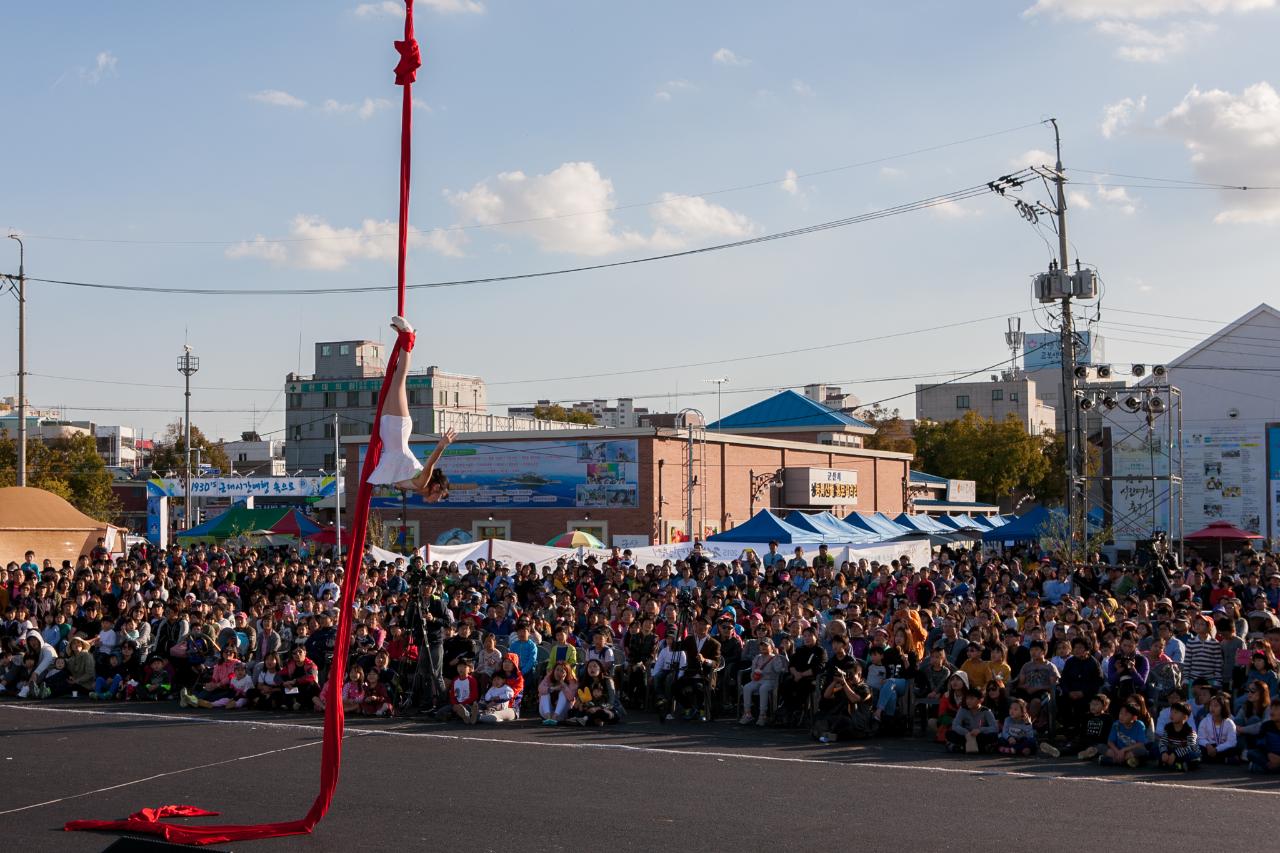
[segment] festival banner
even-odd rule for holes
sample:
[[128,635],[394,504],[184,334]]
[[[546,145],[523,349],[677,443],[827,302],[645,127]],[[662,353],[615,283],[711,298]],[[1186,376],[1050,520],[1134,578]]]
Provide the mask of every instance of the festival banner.
[[[334,476],[319,477],[259,477],[191,478],[191,493],[193,497],[230,497],[234,498],[257,497],[326,497],[335,494],[337,480]],[[154,478],[148,481],[148,495],[153,497],[185,498],[185,481],[180,478]]]
[[[636,440],[552,440],[481,443],[458,442],[450,445],[437,465],[451,481],[447,500],[427,504],[419,494],[408,495],[407,505],[414,508],[473,508],[496,509],[521,508],[631,508],[639,506],[638,444]],[[404,495],[393,487],[376,487],[372,507],[393,508],[400,506]],[[411,452],[424,463],[435,447],[434,443],[411,444]],[[366,448],[360,447],[361,465]]]

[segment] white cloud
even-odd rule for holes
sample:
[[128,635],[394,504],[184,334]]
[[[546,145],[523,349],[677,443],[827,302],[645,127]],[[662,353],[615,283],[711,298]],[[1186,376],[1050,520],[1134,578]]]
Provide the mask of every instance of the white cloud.
[[1084,21],[1103,19],[1124,20],[1151,19],[1180,15],[1197,14],[1215,15],[1230,12],[1240,13],[1274,8],[1278,0],[1036,0],[1035,4],[1024,12],[1025,15],[1050,14],[1056,17]]
[[1119,42],[1115,54],[1122,59],[1134,62],[1162,62],[1186,50],[1194,37],[1206,35],[1217,29],[1213,24],[1199,21],[1174,22],[1161,31],[1128,21],[1104,20],[1098,22],[1095,27],[1098,32]]
[[651,216],[657,226],[649,241],[652,246],[673,249],[683,248],[691,243],[724,238],[737,239],[747,237],[755,233],[756,228],[749,218],[698,196],[689,196],[665,192],[661,197],[662,203],[651,208]]
[[882,176],[888,178],[895,178],[904,174],[903,170],[889,166],[881,166],[879,171]]
[[[1097,33],[1117,42],[1116,55],[1122,59],[1134,62],[1161,62],[1188,49],[1194,40],[1215,31],[1215,26],[1202,19],[1232,13],[1244,13],[1274,8],[1280,0],[1038,0],[1035,4],[1024,11],[1024,16],[1047,15],[1057,20],[1092,22]],[[1168,23],[1159,29],[1137,21],[1150,22],[1158,19],[1168,19]]]
[[[335,270],[344,268],[356,260],[394,260],[397,256],[397,223],[385,220],[364,219],[358,228],[335,228],[317,215],[298,214],[291,223],[288,243],[270,241],[261,235],[229,247],[225,253],[228,258],[249,258],[269,261],[274,264],[314,270]],[[463,239],[459,231],[436,231],[426,232],[410,231],[407,244],[412,248],[425,247],[445,256],[460,256]]]
[[[436,12],[446,14],[464,13],[475,14],[484,13],[485,6],[477,0],[416,0],[416,6],[419,10],[424,7]],[[382,0],[382,2],[359,3],[353,10],[357,17],[392,17],[403,18],[405,13],[405,3],[392,0]]]
[[661,101],[670,101],[676,92],[692,90],[694,88],[693,84],[686,80],[680,79],[666,81],[655,93],[654,98]]
[[[1280,185],[1280,95],[1272,85],[1264,81],[1250,86],[1238,94],[1216,89],[1203,91],[1194,86],[1176,107],[1156,122],[1158,128],[1183,142],[1190,153],[1191,163],[1198,180],[1221,184],[1271,186]],[[1224,209],[1215,217],[1219,223],[1280,223],[1280,193],[1227,191],[1223,195]]]
[[1024,152],[1010,161],[1010,166],[1017,169],[1035,166],[1043,166],[1051,168],[1056,164],[1056,157],[1052,154],[1041,149],[1031,149]]
[[1096,195],[1099,200],[1126,215],[1133,215],[1137,209],[1137,202],[1128,193],[1127,188],[1121,187],[1096,186],[1095,189]]
[[1072,191],[1067,193],[1067,200],[1068,208],[1074,208],[1087,210],[1093,207],[1093,203],[1087,195],[1081,192]]
[[1100,125],[1100,131],[1103,137],[1109,139],[1129,126],[1137,115],[1145,111],[1146,107],[1146,95],[1135,100],[1129,97],[1105,106],[1103,119]]
[[712,54],[712,60],[719,64],[729,66],[745,66],[750,64],[750,60],[740,56],[730,49],[726,47],[722,47]]
[[977,217],[982,215],[982,211],[978,209],[959,202],[951,202],[929,206],[929,212],[937,218],[947,220],[957,220]]
[[393,102],[384,98],[365,98],[361,101],[346,103],[331,99],[326,100],[321,107],[325,113],[355,113],[359,118],[366,120],[370,118],[377,112],[391,107]]
[[[612,182],[600,174],[594,164],[587,162],[569,162],[544,175],[529,176],[520,171],[506,172],[474,185],[470,190],[445,193],[463,224],[496,225],[500,230],[529,236],[545,251],[591,256],[603,255],[626,249],[658,248],[668,251],[700,240],[743,237],[755,232],[755,225],[746,217],[698,197],[663,194],[661,203],[649,208],[654,227],[650,234],[618,227],[610,211],[616,204]],[[497,223],[519,221],[505,226]]]
[[267,89],[249,95],[249,99],[265,104],[293,109],[297,109],[307,106],[305,101],[281,90]]
[[793,92],[803,97],[814,97],[816,93],[813,88],[803,81],[798,79],[793,79],[791,86]]
[[94,67],[86,69],[81,69],[81,77],[91,85],[96,85],[106,76],[115,76],[119,58],[109,51],[101,51],[96,55]]
[[797,177],[797,172],[793,169],[788,169],[780,185],[781,189],[794,197],[800,193]]

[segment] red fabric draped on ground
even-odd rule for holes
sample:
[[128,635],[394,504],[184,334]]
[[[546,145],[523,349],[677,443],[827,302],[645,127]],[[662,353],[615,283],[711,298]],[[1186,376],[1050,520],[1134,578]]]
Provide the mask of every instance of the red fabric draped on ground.
[[[360,478],[345,569],[335,647],[328,678],[319,792],[304,818],[283,822],[247,825],[189,826],[162,822],[163,817],[214,816],[219,813],[187,805],[169,805],[142,809],[123,821],[79,820],[65,824],[66,831],[103,830],[157,835],[170,842],[203,845],[310,833],[328,810],[338,783],[345,717],[340,696],[346,672],[355,598],[360,580],[372,489],[367,481],[381,456],[382,442],[378,429],[389,386],[407,339],[402,335],[391,352],[378,400],[376,416]],[[412,102],[411,87],[421,62],[418,45],[414,37],[412,10],[413,0],[406,0],[405,40],[394,43],[401,57],[396,67],[396,83],[404,87],[403,100],[400,173],[398,287],[397,313],[403,315],[405,302],[405,261],[407,242]]]

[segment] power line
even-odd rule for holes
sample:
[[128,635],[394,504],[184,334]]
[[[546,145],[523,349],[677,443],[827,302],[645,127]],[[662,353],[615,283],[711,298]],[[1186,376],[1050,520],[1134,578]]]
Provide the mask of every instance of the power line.
[[[781,351],[698,362],[611,372],[555,377],[487,382],[487,386],[494,386],[578,380],[703,367],[785,356],[898,338],[944,330],[1012,316],[1008,312],[963,321],[840,342],[797,348]],[[1016,315],[1028,313],[1028,309],[1012,314]]]
[[[1013,133],[1042,125],[1043,120],[1018,126],[840,166],[820,169],[798,174],[791,178],[760,181],[698,193],[672,194],[656,199],[588,210],[470,225],[437,226],[425,229],[410,228],[409,233],[422,235],[526,224],[607,213],[661,205],[680,200],[722,195],[741,191],[779,185],[785,181],[816,177],[866,167]],[[320,237],[260,238],[229,240],[152,240],[72,237],[68,236],[23,234],[26,238],[73,242],[87,242],[132,245],[220,246],[235,245],[243,242],[282,244],[335,241],[396,236],[396,231]]]
[[[534,279],[614,268],[698,255],[738,248],[831,230],[962,201],[987,194],[990,190],[986,183],[872,212],[760,236],[698,248],[611,262],[545,271],[470,279],[442,281],[408,285],[408,289],[434,289]],[[92,289],[159,294],[238,296],[323,295],[381,292],[396,290],[395,285],[373,285],[330,288],[268,289],[224,288],[184,288],[113,284],[28,277],[27,281]],[[1030,170],[1022,170],[1001,179],[1017,181]]]
[[[1172,178],[1155,177],[1086,169],[1074,167],[1067,171],[1110,177],[1116,177],[1135,180],[1185,185],[1185,188],[1211,189],[1244,191],[1257,190],[1274,190],[1280,188],[1275,186],[1265,186],[1215,183]],[[1114,184],[1118,186],[1135,186],[1133,185],[1124,185]],[[1153,188],[1165,188],[1163,187],[1149,187]]]

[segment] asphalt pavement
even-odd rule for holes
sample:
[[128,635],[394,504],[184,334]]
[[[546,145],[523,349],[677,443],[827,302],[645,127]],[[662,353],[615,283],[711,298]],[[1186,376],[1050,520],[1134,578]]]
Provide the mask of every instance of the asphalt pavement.
[[[949,756],[924,738],[885,739],[823,746],[801,731],[745,728],[728,721],[658,725],[651,715],[634,715],[625,724],[605,729],[547,728],[526,720],[494,727],[467,727],[412,718],[349,720],[340,785],[328,815],[310,836],[222,845],[214,849],[311,851],[429,849],[448,851],[695,850],[745,852],[760,850],[812,851],[925,844],[937,850],[1029,848],[1044,851],[1184,845],[1193,838],[1229,850],[1266,848],[1280,801],[1280,780],[1215,766],[1189,774],[1104,769],[1072,759]],[[116,704],[26,703],[0,702],[0,838],[14,851],[99,851],[113,835],[62,832],[67,819],[123,817],[144,806],[190,803],[224,813],[205,822],[248,823],[296,818],[306,812],[317,790],[320,719]]]

